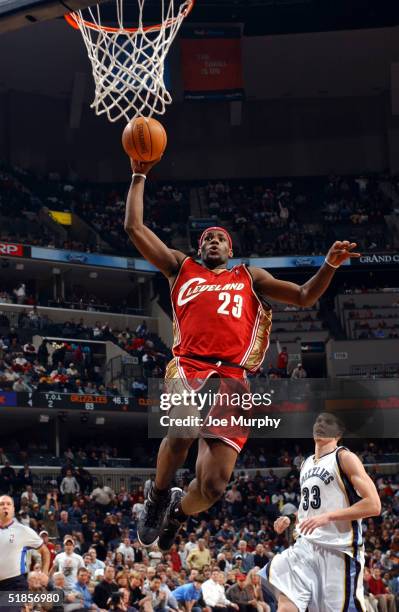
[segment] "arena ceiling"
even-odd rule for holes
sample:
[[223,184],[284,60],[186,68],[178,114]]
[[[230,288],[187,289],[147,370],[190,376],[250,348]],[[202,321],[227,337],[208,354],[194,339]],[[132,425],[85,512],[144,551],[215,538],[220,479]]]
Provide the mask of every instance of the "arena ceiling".
[[[336,0],[329,2],[322,0],[196,0],[196,5],[188,21],[201,23],[208,22],[238,22],[244,24],[244,35],[254,35],[275,34],[303,32],[330,31],[334,30],[392,26],[399,23],[399,8],[397,0]],[[159,0],[149,0],[155,7],[159,4]]]
[[[373,96],[391,90],[391,66],[399,61],[399,2],[395,0],[336,0],[330,3],[323,0],[196,0],[196,4],[188,19],[189,24],[239,23],[243,31],[242,48],[245,93],[248,100],[359,96]],[[86,51],[79,33],[70,28],[61,17],[0,35],[0,56],[8,60],[3,62],[0,77],[0,91],[19,91],[65,99],[70,98],[76,76],[84,75],[86,83],[85,101],[91,102],[93,94],[93,84]],[[182,90],[179,42],[175,41],[169,55],[174,103],[182,101]],[[159,10],[160,0],[145,0],[150,13]],[[23,0],[0,0],[0,19],[2,5]],[[137,0],[124,0],[133,7],[137,5]],[[24,2],[44,2],[48,0],[24,0]],[[75,3],[87,0],[68,0]]]
[[[243,36],[242,43],[244,86],[247,100],[267,100],[287,98],[298,98],[376,96],[391,89],[391,66],[399,61],[399,27],[276,35],[270,36]],[[91,101],[93,93],[91,70],[80,34],[69,27],[62,18],[5,34],[0,36],[0,56],[8,61],[2,63],[0,78],[0,91],[20,91],[57,98],[70,99],[75,76],[82,74],[86,81],[86,102]],[[173,98],[175,103],[182,102],[181,64],[179,44],[177,40],[170,52],[170,62]]]
[[[243,25],[245,36],[328,31],[382,27],[387,27],[399,24],[399,3],[395,0],[336,0],[329,2],[322,0],[195,0],[195,6],[187,20],[190,23],[202,24],[207,23],[239,23]],[[66,6],[72,9],[89,5],[91,0],[0,0],[0,33],[9,27],[16,28],[31,24],[36,20],[41,21],[64,14]],[[149,22],[159,22],[161,0],[145,0],[145,19]],[[131,14],[133,26],[137,13],[137,0],[124,0],[125,15]],[[108,4],[112,5],[113,1],[99,0],[103,5],[105,15]]]

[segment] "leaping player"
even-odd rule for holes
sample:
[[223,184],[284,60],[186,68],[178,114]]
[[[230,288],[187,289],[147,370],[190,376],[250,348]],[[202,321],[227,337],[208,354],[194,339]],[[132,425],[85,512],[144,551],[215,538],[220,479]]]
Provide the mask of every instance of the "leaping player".
[[[311,307],[327,289],[336,270],[347,259],[361,256],[354,251],[356,243],[336,241],[328,252],[324,263],[313,277],[302,285],[276,279],[266,270],[241,264],[227,269],[228,260],[233,256],[232,240],[228,232],[222,227],[212,227],[205,230],[199,239],[198,252],[201,264],[179,251],[167,247],[143,222],[143,200],[146,175],[155,162],[147,163],[132,161],[133,176],[126,204],[125,230],[140,253],[163,273],[169,281],[174,321],[174,357],[167,367],[166,379],[180,379],[187,387],[190,380],[206,380],[210,377],[233,381],[238,385],[246,386],[246,372],[256,372],[261,365],[268,347],[271,327],[271,310],[266,298],[301,307]],[[212,438],[200,436],[196,466],[196,477],[190,484],[186,495],[179,489],[169,490],[176,471],[185,461],[194,438],[166,437],[161,443],[158,455],[155,481],[150,488],[138,524],[138,536],[143,545],[150,546],[158,540],[159,549],[168,551],[180,527],[188,516],[208,509],[222,496],[230,479],[238,454],[245,444],[247,433],[237,436],[217,434]]]
[[[363,577],[364,557],[361,522],[363,518],[380,515],[381,503],[376,487],[356,455],[343,446],[338,445],[344,431],[343,423],[333,413],[322,413],[316,419],[313,429],[315,453],[304,461],[300,472],[301,500],[297,515],[296,540],[294,545],[275,557],[260,571],[260,575],[271,585],[278,598],[278,612],[350,612],[366,610],[363,592]],[[274,523],[275,532],[282,534],[290,524],[290,518],[281,516]]]

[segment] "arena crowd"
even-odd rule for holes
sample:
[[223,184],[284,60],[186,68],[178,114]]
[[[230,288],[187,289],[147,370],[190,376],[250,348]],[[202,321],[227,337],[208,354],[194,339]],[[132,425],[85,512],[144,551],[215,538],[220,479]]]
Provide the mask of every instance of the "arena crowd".
[[[177,248],[182,244],[189,246],[187,239],[190,229],[189,218],[200,215],[226,225],[235,237],[235,255],[240,256],[256,256],[294,254],[311,255],[325,253],[330,244],[344,232],[350,240],[356,241],[362,251],[391,251],[394,247],[389,240],[384,216],[395,210],[398,193],[398,177],[382,174],[339,176],[275,179],[214,180],[206,184],[199,182],[190,184],[149,182],[146,189],[145,213],[149,227],[169,246]],[[3,166],[0,170],[0,215],[29,221],[27,232],[23,232],[24,226],[2,224],[0,239],[35,245],[86,251],[101,251],[133,256],[137,254],[123,230],[124,209],[127,184],[105,185],[82,183],[75,174],[65,178],[54,172],[47,176],[40,177],[24,169]],[[84,244],[72,239],[62,240],[49,234],[40,222],[38,212],[42,209],[70,211],[80,216],[103,240],[101,250],[97,239]],[[190,189],[195,191],[197,200],[201,201],[200,213],[191,210]],[[196,252],[195,236],[191,236],[191,245]]]
[[[44,493],[35,489],[28,465],[12,482],[5,480],[4,473],[10,466],[2,467],[0,482],[2,492],[13,495],[18,521],[35,528],[51,551],[51,569],[49,578],[41,572],[40,557],[33,551],[29,552],[29,587],[34,591],[45,592],[58,587],[64,591],[66,612],[74,610],[131,610],[156,611],[233,609],[245,612],[275,612],[276,603],[257,578],[257,568],[263,567],[273,556],[292,542],[292,531],[279,536],[273,531],[273,520],[280,515],[292,515],[298,507],[300,493],[298,465],[304,459],[299,448],[296,458],[284,451],[278,463],[290,468],[284,477],[277,476],[272,469],[263,474],[250,475],[243,470],[231,482],[223,498],[209,512],[189,518],[169,553],[163,554],[155,547],[144,549],[137,539],[137,517],[143,506],[145,489],[149,481],[131,487],[122,485],[114,492],[108,482],[94,481],[89,470],[76,468],[74,452],[68,448],[65,465]],[[383,508],[381,516],[363,522],[366,556],[365,585],[369,611],[394,612],[398,603],[399,587],[399,476],[382,474],[376,464],[369,472],[379,491]],[[363,459],[375,457],[376,445],[367,443],[363,451]],[[179,483],[185,489],[191,477],[185,473]],[[60,608],[45,605],[37,610],[56,610]]]

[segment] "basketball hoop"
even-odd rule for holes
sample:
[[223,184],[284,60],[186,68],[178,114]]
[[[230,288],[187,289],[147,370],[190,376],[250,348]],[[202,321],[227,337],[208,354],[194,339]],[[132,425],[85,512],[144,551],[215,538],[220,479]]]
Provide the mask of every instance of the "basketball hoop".
[[123,117],[128,121],[138,115],[149,117],[156,113],[162,115],[172,99],[164,84],[164,63],[170,47],[184,19],[192,9],[195,0],[159,0],[160,8],[160,22],[156,25],[145,25],[143,18],[145,0],[136,0],[139,14],[137,27],[133,28],[124,25],[129,0],[114,0],[115,18],[116,26],[103,25],[104,18],[101,14],[102,4],[65,15],[65,19],[72,27],[81,31],[91,63],[95,86],[95,97],[91,106],[97,115],[106,114],[110,121],[114,122]]

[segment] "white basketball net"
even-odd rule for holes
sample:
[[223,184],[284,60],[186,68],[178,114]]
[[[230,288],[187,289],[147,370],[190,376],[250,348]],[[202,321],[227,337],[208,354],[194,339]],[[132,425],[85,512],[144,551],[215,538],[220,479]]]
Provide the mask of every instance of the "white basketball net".
[[172,99],[164,84],[164,64],[166,56],[183,20],[193,6],[193,0],[160,0],[160,25],[147,28],[143,22],[143,12],[145,0],[137,0],[139,15],[138,28],[130,31],[124,25],[124,0],[115,0],[117,25],[111,28],[101,22],[101,5],[97,5],[84,11],[79,10],[71,14],[82,34],[92,66],[92,71],[95,84],[95,96],[92,105],[97,115],[106,114],[110,121],[114,122],[123,117],[128,121],[137,115],[149,117],[156,113],[162,115]]

